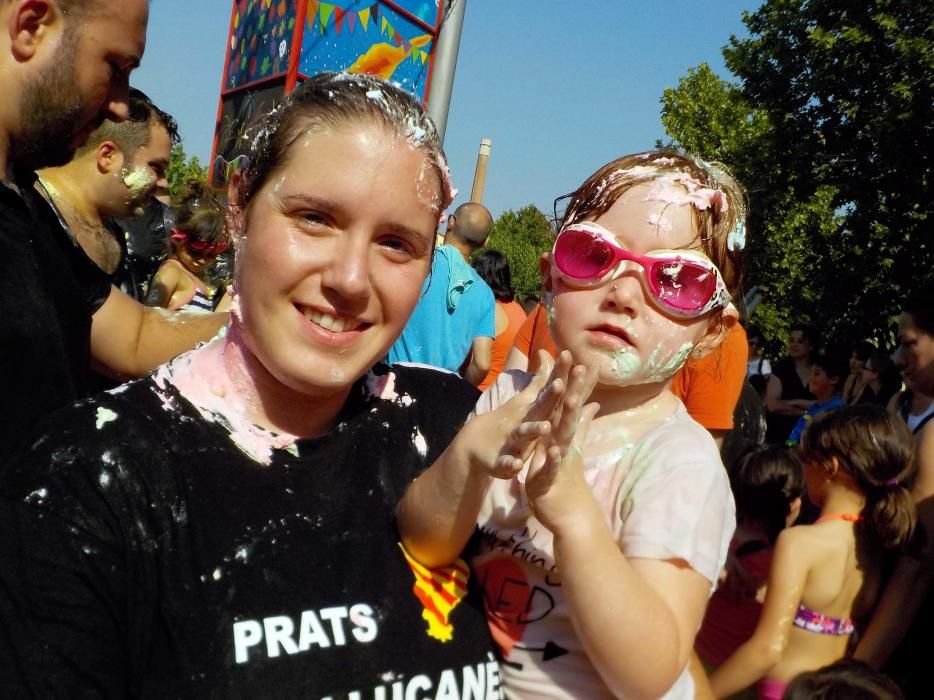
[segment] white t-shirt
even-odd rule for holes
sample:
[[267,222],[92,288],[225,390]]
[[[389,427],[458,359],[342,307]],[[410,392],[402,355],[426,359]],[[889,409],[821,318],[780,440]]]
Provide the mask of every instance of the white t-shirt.
[[746,374],[747,378],[757,374],[766,375],[770,375],[772,371],[769,361],[764,358],[759,358],[751,357],[747,363],[747,370]]
[[[630,557],[683,560],[714,584],[723,565],[735,526],[735,510],[727,475],[712,437],[680,406],[670,418],[634,443],[622,444],[613,451],[585,460],[585,476],[605,514],[606,520],[622,552]],[[485,595],[488,619],[505,660],[500,669],[508,697],[537,698],[612,698],[577,637],[561,593],[560,575],[555,566],[552,534],[532,516],[523,489],[525,469],[515,479],[492,481],[478,519],[482,543],[480,552],[471,562]],[[479,399],[475,413],[483,414],[499,406],[527,385],[532,375],[508,371]],[[694,684],[686,668],[664,699],[694,698]]]

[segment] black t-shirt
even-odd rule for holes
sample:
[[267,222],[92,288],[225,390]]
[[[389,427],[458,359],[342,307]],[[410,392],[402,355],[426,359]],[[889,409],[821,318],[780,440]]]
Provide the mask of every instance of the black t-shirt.
[[122,230],[125,250],[124,263],[118,273],[117,286],[140,302],[144,302],[147,288],[150,280],[167,254],[166,241],[167,236],[166,223],[173,215],[168,207],[155,199],[145,208],[143,216],[132,218],[115,220],[117,227]]
[[39,419],[83,396],[89,371],[91,317],[111,292],[108,279],[61,230],[54,215],[39,195],[33,192],[31,181],[20,186],[26,199],[0,182],[0,357],[0,462],[15,449],[24,434],[31,432]]
[[481,605],[474,591],[464,597],[470,570],[462,566],[456,580],[447,582],[439,573],[410,568],[398,544],[392,512],[407,484],[445,449],[475,401],[477,391],[457,377],[429,369],[395,368],[395,401],[370,396],[360,381],[330,434],[276,451],[269,466],[255,462],[235,447],[226,428],[205,419],[171,387],[162,390],[149,378],[88,400],[51,418],[24,458],[2,475],[0,509],[0,698],[16,697],[27,688],[38,697],[83,696],[164,698],[181,697],[383,698],[440,697],[499,697],[499,675]]

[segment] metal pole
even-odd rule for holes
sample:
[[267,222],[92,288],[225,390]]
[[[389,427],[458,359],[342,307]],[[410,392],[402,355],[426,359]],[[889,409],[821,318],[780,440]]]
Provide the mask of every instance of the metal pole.
[[490,139],[485,138],[481,140],[471,194],[470,201],[482,204],[485,181],[492,142]]
[[443,144],[448,115],[467,0],[444,0],[445,19],[440,31],[434,53],[433,73],[427,99],[427,110],[437,129],[440,138]]

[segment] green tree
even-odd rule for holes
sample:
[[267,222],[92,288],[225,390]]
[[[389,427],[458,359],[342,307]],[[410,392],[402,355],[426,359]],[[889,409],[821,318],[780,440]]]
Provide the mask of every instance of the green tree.
[[539,257],[541,253],[550,249],[554,240],[554,230],[550,221],[539,209],[530,204],[516,211],[508,210],[502,213],[495,222],[486,246],[503,253],[509,261],[514,289],[519,300],[538,297],[541,289],[541,279],[539,271]]
[[792,320],[812,319],[830,337],[844,341],[867,335],[882,338],[907,289],[931,277],[934,260],[929,239],[931,218],[932,88],[934,84],[934,38],[931,33],[934,0],[870,0],[855,4],[832,0],[767,0],[757,12],[743,14],[749,38],[731,38],[723,54],[737,82],[720,81],[705,65],[691,70],[678,86],[663,95],[663,121],[674,142],[705,157],[718,158],[731,165],[750,193],[749,282],[760,286],[767,300],[753,315],[774,337]]
[[169,193],[174,201],[185,186],[196,182],[206,186],[208,182],[208,170],[201,165],[197,156],[189,158],[181,145],[175,145],[171,151],[169,165],[166,172]]

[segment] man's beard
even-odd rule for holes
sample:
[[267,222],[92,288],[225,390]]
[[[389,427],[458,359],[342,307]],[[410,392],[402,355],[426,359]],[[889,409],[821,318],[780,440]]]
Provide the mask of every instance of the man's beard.
[[66,35],[50,66],[44,70],[36,81],[28,86],[21,101],[21,130],[11,144],[13,168],[21,172],[32,171],[43,167],[64,165],[71,160],[78,144],[74,143],[75,136],[88,125],[87,106],[83,104],[76,73],[76,47],[78,39],[76,33],[71,32]]

